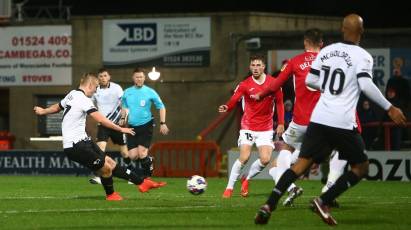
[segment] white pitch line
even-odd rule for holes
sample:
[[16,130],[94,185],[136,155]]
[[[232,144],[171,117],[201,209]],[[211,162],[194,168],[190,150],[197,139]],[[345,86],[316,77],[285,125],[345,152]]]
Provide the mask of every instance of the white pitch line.
[[[60,196],[62,197],[54,196],[7,196],[3,197],[0,197],[0,200],[27,200],[46,199],[44,200],[51,199],[49,200],[56,199],[63,200],[78,199],[82,197],[80,196]],[[378,200],[385,199],[388,197],[384,196],[375,196],[371,197],[367,196],[343,196],[342,195],[341,200],[348,200],[355,199]],[[219,196],[215,195],[210,195],[202,194],[197,196],[193,195],[187,193],[186,195],[181,194],[177,194],[171,197],[180,198],[193,198],[197,197],[208,198],[220,198]],[[170,197],[170,193],[157,193],[154,195],[149,197],[154,198],[159,198],[163,196],[164,195],[166,195]],[[407,199],[411,200],[411,196],[392,196],[391,199]],[[303,195],[302,198],[313,198],[317,196],[311,196]],[[238,195],[233,195],[234,199],[236,197],[241,197]],[[138,196],[137,199],[139,198]]]
[[[112,208],[91,208],[69,209],[53,209],[37,210],[33,209],[23,210],[8,210],[0,211],[0,214],[13,214],[34,213],[64,213],[85,212],[108,211],[112,212],[125,211],[136,210],[134,211],[143,210],[166,210],[170,209],[175,210],[197,209],[210,208],[221,208],[225,206],[218,205],[199,205],[195,206],[181,206],[159,207],[150,206],[138,207],[134,207]],[[386,204],[392,205],[401,203],[402,204],[411,204],[411,200],[407,202],[379,202],[371,203],[371,205],[388,205]],[[242,207],[247,207],[244,205],[232,205],[231,207],[235,208]],[[308,205],[302,204],[295,204],[296,207],[305,207]]]
[[80,197],[78,196],[68,196],[64,197],[46,196],[28,196],[24,197],[14,196],[9,196],[7,197],[0,197],[0,200],[28,200],[45,199],[57,199],[62,200],[73,199],[77,199]]
[[144,207],[122,208],[94,208],[72,209],[54,209],[36,210],[32,209],[24,210],[10,210],[0,211],[0,214],[12,214],[33,213],[63,213],[82,212],[86,212],[107,211],[111,211],[115,212],[120,211],[141,210],[161,210],[174,209],[172,210],[180,209],[184,210],[185,209],[191,209],[212,208],[216,208],[221,206],[212,205],[206,206],[208,205],[203,205],[201,206],[183,206],[177,207],[179,206],[167,207],[150,207],[144,206]]

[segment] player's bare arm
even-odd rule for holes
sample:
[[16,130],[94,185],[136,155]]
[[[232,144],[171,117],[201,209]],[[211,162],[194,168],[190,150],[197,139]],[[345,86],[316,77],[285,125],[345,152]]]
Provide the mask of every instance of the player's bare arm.
[[127,127],[128,121],[128,109],[124,108],[122,108],[121,113],[121,117],[119,122],[119,126],[123,127]]
[[401,110],[401,109],[398,108],[394,106],[391,106],[388,111],[387,110],[389,116],[393,121],[394,123],[398,125],[405,126],[406,122],[406,118]]
[[228,106],[226,105],[220,105],[218,109],[219,112],[222,113],[223,113],[228,111]]
[[119,126],[115,124],[104,116],[104,115],[97,111],[90,114],[90,116],[98,122],[100,123],[104,126],[110,128],[114,130],[133,135],[135,135],[133,128],[124,128]]
[[406,119],[402,111],[398,108],[392,105],[382,94],[372,81],[371,78],[367,78],[363,77],[363,78],[358,79],[358,82],[360,87],[362,91],[365,95],[387,111],[388,114],[395,124],[404,126],[406,121]]
[[284,134],[285,128],[283,124],[278,124],[277,129],[276,127],[276,132],[277,136],[282,136],[283,132]]
[[169,131],[169,129],[166,124],[166,109],[164,108],[159,110],[160,124],[160,133],[164,135],[167,135]]
[[60,112],[61,110],[61,108],[58,103],[56,103],[46,108],[38,107],[40,106],[35,106],[33,109],[36,115],[46,115]]

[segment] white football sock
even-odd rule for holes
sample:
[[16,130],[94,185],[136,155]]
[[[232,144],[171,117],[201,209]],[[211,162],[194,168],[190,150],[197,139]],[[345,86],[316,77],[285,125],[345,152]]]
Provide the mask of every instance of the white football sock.
[[277,167],[273,167],[269,169],[269,175],[271,175],[271,176],[275,182],[276,177],[276,173]]
[[[277,167],[273,167],[269,169],[269,176],[270,174],[273,179],[275,181],[277,169]],[[288,193],[289,192],[295,187],[297,186],[293,183],[287,188]]]
[[325,193],[329,188],[333,186],[338,179],[344,172],[345,167],[347,163],[347,161],[338,159],[338,151],[330,160],[329,167],[330,167],[327,179],[327,183],[326,184],[322,189],[322,193]]
[[258,160],[254,161],[250,168],[250,169],[246,178],[248,180],[254,177],[260,173],[265,167],[266,166],[262,164],[260,160],[261,159],[256,159]]
[[243,167],[243,166],[239,160],[237,159],[233,165],[231,170],[228,183],[226,189],[233,189],[234,185],[237,180],[239,175],[240,175],[240,172]]
[[275,182],[278,183],[279,180],[282,175],[286,170],[290,168],[291,164],[291,152],[288,150],[281,150],[278,155],[277,160],[277,166]]

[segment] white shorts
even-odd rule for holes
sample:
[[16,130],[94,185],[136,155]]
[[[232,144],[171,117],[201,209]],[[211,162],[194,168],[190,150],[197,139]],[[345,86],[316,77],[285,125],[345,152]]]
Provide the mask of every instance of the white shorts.
[[274,150],[273,137],[273,130],[267,131],[258,131],[244,130],[240,130],[240,133],[238,141],[238,146],[243,145],[252,145],[255,143],[257,147],[266,145],[271,146]]
[[307,129],[307,126],[298,125],[292,121],[291,121],[287,129],[283,134],[282,137],[285,143],[289,145],[298,150],[300,150],[303,139]]

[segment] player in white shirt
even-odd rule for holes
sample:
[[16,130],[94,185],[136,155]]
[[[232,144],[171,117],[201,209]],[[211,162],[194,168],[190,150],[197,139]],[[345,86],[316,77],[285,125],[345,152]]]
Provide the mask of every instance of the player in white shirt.
[[335,43],[322,49],[312,64],[310,72],[306,79],[307,86],[321,90],[321,96],[314,110],[302,144],[300,155],[296,163],[282,175],[265,204],[260,208],[255,217],[255,224],[266,224],[277,205],[279,200],[290,184],[306,171],[314,162],[319,163],[327,157],[335,149],[339,151],[339,158],[347,160],[352,168],[342,175],[329,190],[311,202],[312,210],[318,214],[324,222],[330,225],[337,225],[336,220],[331,216],[329,207],[330,203],[345,191],[359,182],[368,172],[368,160],[362,138],[356,130],[357,125],[355,118],[356,106],[361,92],[381,107],[387,111],[391,119],[398,125],[404,125],[406,120],[401,110],[387,101],[372,81],[372,75],[373,59],[367,51],[358,46],[363,32],[363,20],[359,15],[351,14],[344,18],[342,25],[342,30],[344,42]]
[[[121,117],[121,98],[123,94],[123,90],[121,86],[111,81],[111,77],[107,69],[101,68],[98,72],[99,85],[97,88],[96,93],[92,95],[92,100],[96,105],[99,111],[110,120],[116,124],[119,124]],[[130,165],[130,159],[128,155],[128,151],[126,143],[126,136],[122,133],[112,129],[110,129],[98,123],[97,136],[97,144],[103,152],[105,152],[108,140],[110,138],[114,144],[120,145],[120,152],[126,165]],[[88,180],[93,184],[101,184],[100,177],[96,176]]]
[[44,115],[56,113],[64,110],[62,122],[63,148],[68,158],[88,168],[101,176],[101,181],[106,193],[106,200],[110,200],[117,201],[123,199],[118,193],[114,191],[112,175],[132,182],[137,185],[144,186],[150,189],[155,186],[142,175],[132,172],[126,168],[117,164],[114,160],[105,154],[91,139],[86,133],[85,129],[86,125],[86,116],[89,115],[98,122],[107,127],[123,133],[127,133],[131,135],[135,134],[132,128],[123,128],[113,123],[97,110],[90,98],[96,91],[98,85],[98,81],[95,75],[90,73],[84,75],[81,80],[79,88],[70,92],[58,103],[45,108],[34,106],[34,112],[38,115]]

